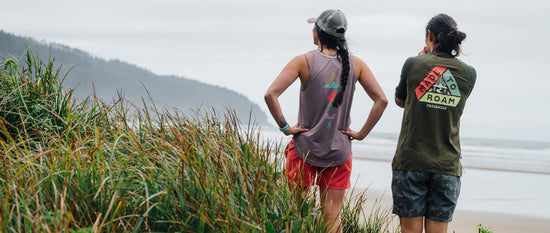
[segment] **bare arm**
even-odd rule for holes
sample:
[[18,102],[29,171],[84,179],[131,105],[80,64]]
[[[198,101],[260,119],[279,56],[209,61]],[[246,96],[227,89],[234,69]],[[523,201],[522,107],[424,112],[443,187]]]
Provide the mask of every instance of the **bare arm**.
[[362,140],[369,134],[381,117],[387,105],[388,101],[382,89],[378,83],[369,67],[361,60],[355,56],[354,60],[356,69],[356,74],[358,74],[358,80],[367,94],[374,102],[367,119],[360,131],[356,132],[351,129],[347,131],[343,131],[341,132],[353,138],[358,140]]
[[[280,128],[284,127],[288,124],[283,115],[280,104],[278,98],[299,76],[302,83],[306,82],[305,77],[309,74],[304,56],[297,56],[288,63],[283,69],[273,82],[266,92],[264,98],[269,109],[271,114],[277,123]],[[290,130],[284,131],[285,135],[295,134],[307,131],[307,129],[301,129],[296,125],[288,129]]]

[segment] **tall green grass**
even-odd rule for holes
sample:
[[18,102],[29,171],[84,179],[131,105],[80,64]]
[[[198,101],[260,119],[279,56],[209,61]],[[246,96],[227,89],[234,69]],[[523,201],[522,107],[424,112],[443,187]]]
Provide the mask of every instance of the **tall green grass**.
[[26,53],[26,62],[20,70],[19,65],[14,59],[9,59],[4,62],[2,72],[0,75],[0,90],[2,94],[0,101],[2,116],[4,120],[1,126],[4,130],[1,136],[5,140],[11,137],[16,137],[20,135],[27,137],[37,138],[41,133],[60,132],[66,125],[66,121],[71,102],[70,102],[72,91],[62,92],[60,80],[62,81],[65,77],[60,77],[60,69],[55,70],[54,62],[51,58],[47,63],[40,60],[31,53]]
[[[0,74],[0,143],[1,147],[0,182],[0,232],[274,232],[325,232],[319,213],[319,207],[313,196],[301,202],[296,201],[283,173],[281,163],[282,146],[263,141],[258,127],[241,123],[230,110],[221,114],[216,112],[187,114],[165,111],[143,101],[140,108],[121,100],[108,104],[96,99],[74,100],[71,91],[63,91],[60,80],[67,74],[63,69],[55,66],[53,59],[43,62],[27,50],[26,63],[21,65],[13,59],[4,60]],[[387,219],[367,219],[361,207],[362,198],[348,201],[343,213],[346,232],[387,232]],[[375,224],[383,226],[372,230]]]

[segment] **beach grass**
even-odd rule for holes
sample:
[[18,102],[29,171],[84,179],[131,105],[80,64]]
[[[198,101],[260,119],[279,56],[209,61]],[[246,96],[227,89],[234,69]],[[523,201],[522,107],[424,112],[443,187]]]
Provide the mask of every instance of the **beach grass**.
[[[287,184],[282,168],[283,145],[262,141],[260,127],[250,123],[242,123],[231,110],[221,113],[212,110],[187,113],[162,109],[145,99],[138,107],[119,98],[111,104],[94,98],[77,100],[72,97],[72,90],[62,90],[62,80],[69,71],[55,65],[51,55],[45,63],[27,50],[25,64],[12,59],[2,60],[0,75],[0,174],[0,232],[274,232],[327,232],[319,215],[320,205],[313,196],[302,201],[296,201],[292,190]],[[368,214],[361,205],[366,197],[363,192],[349,197],[342,213],[345,232],[393,232],[388,228],[391,215],[383,208]]]
[[494,232],[490,230],[493,228],[486,226],[484,226],[480,224],[477,225],[478,231],[480,233],[492,233]]

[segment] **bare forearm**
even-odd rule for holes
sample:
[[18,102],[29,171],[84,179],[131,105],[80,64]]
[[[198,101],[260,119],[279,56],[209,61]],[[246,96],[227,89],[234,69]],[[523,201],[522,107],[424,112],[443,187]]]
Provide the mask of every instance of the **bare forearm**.
[[267,105],[269,109],[271,114],[280,128],[284,127],[288,124],[283,115],[278,98],[272,95],[266,95],[264,98]]
[[362,138],[366,137],[371,131],[377,123],[381,117],[387,105],[387,100],[383,99],[383,100],[376,101],[373,106],[365,123],[361,129],[358,133],[362,136]]

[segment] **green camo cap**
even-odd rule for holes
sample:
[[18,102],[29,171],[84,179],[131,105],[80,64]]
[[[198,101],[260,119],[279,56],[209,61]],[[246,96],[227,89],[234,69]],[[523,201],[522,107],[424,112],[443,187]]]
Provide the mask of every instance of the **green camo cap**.
[[328,34],[339,38],[344,37],[347,29],[347,21],[345,15],[339,10],[325,10],[320,16],[315,18],[311,18],[306,21],[309,23],[315,23],[324,31]]

